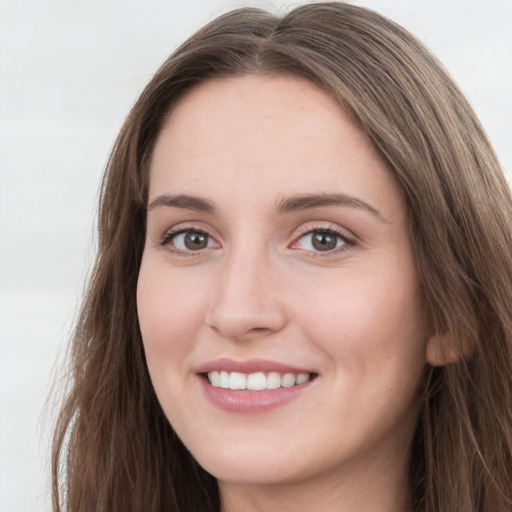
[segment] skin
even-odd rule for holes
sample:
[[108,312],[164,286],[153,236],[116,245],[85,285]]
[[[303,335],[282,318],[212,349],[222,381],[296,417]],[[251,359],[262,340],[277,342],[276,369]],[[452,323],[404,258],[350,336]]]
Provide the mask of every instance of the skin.
[[[420,382],[429,345],[439,341],[429,336],[408,232],[407,215],[402,196],[382,158],[332,98],[308,82],[293,77],[252,76],[212,80],[190,92],[173,110],[159,136],[151,162],[147,235],[137,292],[139,318],[149,370],[158,397],[173,428],[202,466],[219,480],[223,511],[287,510],[373,512],[408,510],[408,456],[419,409]],[[254,414],[227,412],[208,401],[196,368],[221,356],[240,361],[259,358],[290,364],[317,374],[316,378],[290,402],[268,411]],[[295,196],[334,193],[349,197],[349,201],[281,212],[275,206]],[[334,250],[318,250],[312,243],[311,232],[330,229],[339,233]],[[162,195],[187,195],[207,201],[215,211],[198,211],[194,204],[166,205]],[[184,245],[184,235],[169,235],[170,230],[201,231],[207,247],[195,251]]]

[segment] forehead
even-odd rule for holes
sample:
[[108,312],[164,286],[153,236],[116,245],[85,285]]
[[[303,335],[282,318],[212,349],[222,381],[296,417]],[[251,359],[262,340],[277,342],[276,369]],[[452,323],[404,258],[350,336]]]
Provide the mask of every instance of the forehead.
[[392,178],[381,156],[334,99],[319,88],[305,80],[288,76],[268,76],[251,75],[243,77],[225,78],[208,81],[186,95],[173,109],[158,138],[152,158],[150,174],[150,197],[162,193],[192,193],[196,195],[224,191],[229,194],[243,192],[248,196],[332,191],[340,187],[349,189],[355,195],[366,193],[368,188],[382,189],[382,185],[391,186]]

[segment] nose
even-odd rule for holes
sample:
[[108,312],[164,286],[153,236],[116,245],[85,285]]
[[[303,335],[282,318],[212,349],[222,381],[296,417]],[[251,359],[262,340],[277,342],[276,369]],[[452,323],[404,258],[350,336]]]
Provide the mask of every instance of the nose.
[[207,318],[207,323],[217,334],[234,341],[241,341],[272,334],[282,330],[286,323],[286,318],[279,279],[279,273],[266,257],[259,252],[246,250],[234,252],[223,261],[219,270],[212,293],[213,297]]

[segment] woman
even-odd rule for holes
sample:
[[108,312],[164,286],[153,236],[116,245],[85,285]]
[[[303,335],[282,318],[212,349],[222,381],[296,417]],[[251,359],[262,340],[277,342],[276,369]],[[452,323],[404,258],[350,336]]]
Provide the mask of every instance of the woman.
[[[99,255],[75,334],[73,349],[73,384],[61,414],[54,443],[54,509],[84,510],[303,510],[506,511],[512,507],[512,320],[511,196],[497,160],[473,111],[436,59],[406,31],[371,11],[337,2],[301,6],[280,19],[258,10],[244,8],[216,19],[183,44],[162,66],[133,107],[114,147],[102,187],[99,223]],[[58,471],[64,455],[65,473]]]

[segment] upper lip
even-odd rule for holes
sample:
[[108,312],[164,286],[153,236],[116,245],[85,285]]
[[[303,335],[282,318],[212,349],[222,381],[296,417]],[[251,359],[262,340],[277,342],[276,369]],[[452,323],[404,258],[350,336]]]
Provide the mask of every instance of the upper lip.
[[196,371],[200,374],[215,371],[219,371],[236,372],[248,374],[259,372],[268,372],[291,373],[297,374],[304,373],[314,373],[309,370],[270,360],[260,359],[254,359],[242,361],[239,361],[228,358],[219,358],[205,363],[198,367]]

